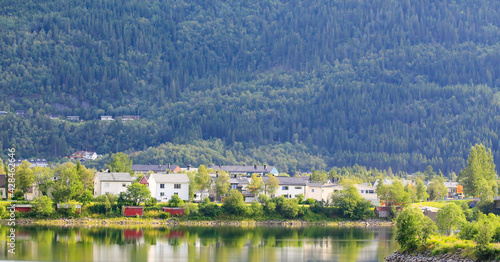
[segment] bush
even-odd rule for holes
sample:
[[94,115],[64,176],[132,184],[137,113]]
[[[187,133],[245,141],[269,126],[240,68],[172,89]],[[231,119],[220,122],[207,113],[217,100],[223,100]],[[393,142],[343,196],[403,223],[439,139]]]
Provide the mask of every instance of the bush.
[[20,201],[25,200],[24,195],[24,193],[23,192],[19,190],[15,190],[13,196],[12,200],[13,199],[14,200],[18,200]]
[[309,198],[305,200],[304,203],[305,204],[310,205],[314,205],[316,201],[314,199],[310,198]]
[[2,218],[7,217],[7,213],[8,215],[6,207],[4,205],[0,205],[0,218]]
[[68,208],[59,208],[58,211],[62,216],[71,217],[76,217],[80,215],[78,213],[77,215],[77,210],[78,202],[74,201],[69,201],[65,203],[60,204],[63,205],[68,205]]
[[173,195],[171,199],[168,203],[168,206],[171,207],[181,207],[185,205],[184,201],[177,195]]
[[280,207],[279,207],[281,215],[286,218],[292,219],[297,217],[299,211],[298,200],[299,199],[289,199],[287,200],[282,201],[284,202],[280,202]]
[[38,217],[47,217],[54,213],[53,204],[51,199],[46,196],[42,196],[42,197],[37,198],[32,202],[33,210],[34,214]]
[[414,250],[421,244],[425,244],[429,236],[436,231],[437,231],[437,227],[431,219],[424,215],[420,209],[413,207],[406,207],[400,214],[397,219],[397,225],[396,239],[403,250]]
[[148,207],[154,207],[157,203],[157,199],[153,197],[149,197],[145,202],[145,206]]
[[226,213],[232,215],[237,215],[237,216],[245,214],[245,209],[246,209],[244,201],[243,196],[238,190],[232,189],[224,200],[223,206],[222,206]]
[[169,219],[171,217],[170,213],[162,212],[159,217],[162,219]]
[[258,218],[263,216],[264,212],[263,211],[263,206],[258,202],[254,201],[248,209],[249,216],[253,216],[254,218]]
[[186,216],[196,216],[198,213],[198,205],[191,203],[186,203],[184,206],[184,212]]
[[220,208],[216,203],[210,202],[209,198],[204,198],[202,202],[199,205],[199,213],[204,216],[211,217],[213,218],[214,217],[218,216],[220,213]]
[[273,215],[275,213],[276,207],[276,203],[272,201],[268,201],[264,204],[263,208],[266,214],[269,215]]
[[145,211],[144,213],[144,217],[147,218],[160,218],[162,214],[166,214],[164,212],[156,210],[148,210],[150,211]]

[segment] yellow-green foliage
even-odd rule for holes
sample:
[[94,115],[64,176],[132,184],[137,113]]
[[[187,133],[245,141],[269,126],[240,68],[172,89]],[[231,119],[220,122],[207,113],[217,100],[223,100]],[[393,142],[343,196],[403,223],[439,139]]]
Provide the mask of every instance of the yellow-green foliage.
[[429,249],[432,250],[432,255],[444,254],[455,253],[459,248],[467,251],[472,251],[476,245],[473,241],[469,240],[463,240],[453,236],[432,236],[427,242]]
[[162,211],[154,210],[148,210],[150,211],[145,211],[144,213],[144,217],[147,218],[159,218],[161,213],[163,213]]
[[421,206],[426,206],[431,207],[440,208],[444,207],[447,203],[454,203],[460,206],[461,201],[462,202],[466,202],[469,200],[452,200],[448,201],[437,201],[421,202],[415,203],[411,205],[416,207]]

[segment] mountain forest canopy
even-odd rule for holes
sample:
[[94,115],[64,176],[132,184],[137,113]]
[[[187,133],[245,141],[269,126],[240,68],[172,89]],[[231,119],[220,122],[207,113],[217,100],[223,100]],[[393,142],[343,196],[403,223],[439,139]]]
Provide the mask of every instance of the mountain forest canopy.
[[[15,146],[18,156],[57,159],[77,150],[92,150],[102,154],[125,151],[146,155],[155,150],[157,159],[172,159],[164,153],[178,147],[185,151],[204,149],[222,153],[218,164],[229,164],[251,159],[291,170],[312,161],[308,168],[362,165],[370,167],[412,172],[431,166],[446,173],[457,172],[464,167],[470,147],[478,142],[491,149],[496,163],[500,160],[498,133],[500,129],[500,2],[485,0],[470,1],[426,0],[403,1],[259,0],[252,1],[184,0],[46,0],[26,1],[6,0],[0,7],[0,110],[9,112],[0,116],[0,148],[5,157],[7,148]],[[121,122],[122,115],[141,115],[141,120]],[[65,122],[66,116],[79,116],[82,122]],[[115,116],[115,121],[99,121],[101,115]],[[275,157],[289,153],[294,156],[284,159]],[[25,117],[16,115],[16,110],[25,110]],[[61,119],[50,119],[48,115],[57,115]]]

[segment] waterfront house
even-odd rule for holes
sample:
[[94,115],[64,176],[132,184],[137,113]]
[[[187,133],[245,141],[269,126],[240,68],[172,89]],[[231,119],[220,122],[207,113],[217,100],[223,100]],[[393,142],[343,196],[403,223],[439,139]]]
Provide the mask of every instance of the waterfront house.
[[226,172],[231,175],[247,175],[249,176],[253,174],[266,175],[271,174],[277,176],[279,173],[275,166],[262,165],[264,166],[253,165],[245,166],[246,165],[241,166],[231,165],[212,165],[214,166],[208,166],[214,170],[221,170]]
[[151,196],[155,198],[160,202],[166,202],[170,200],[173,195],[177,195],[183,200],[189,200],[189,192],[190,180],[186,174],[172,174],[154,173],[150,175],[148,180],[149,188],[151,192]]
[[301,194],[305,196],[306,182],[303,177],[293,177],[277,176],[277,177],[279,181],[279,185],[275,195],[277,197],[282,196],[286,198],[297,198],[299,194]]
[[166,165],[162,165],[160,164],[156,165],[146,164],[148,165],[140,164],[133,164],[131,168],[134,172],[139,173],[148,173],[151,171],[155,173],[176,173],[181,171],[181,168],[177,165],[171,165],[170,163]]
[[95,173],[94,186],[94,196],[98,196],[103,195],[108,193],[111,194],[118,195],[122,192],[126,192],[128,186],[132,184],[133,180],[129,173],[122,173],[100,172]]
[[99,120],[104,121],[112,121],[113,119],[113,117],[111,116],[100,116],[101,119]]

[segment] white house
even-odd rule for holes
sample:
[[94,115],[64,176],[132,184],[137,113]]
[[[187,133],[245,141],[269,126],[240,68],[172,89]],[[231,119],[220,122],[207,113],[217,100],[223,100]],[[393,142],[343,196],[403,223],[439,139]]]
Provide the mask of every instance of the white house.
[[84,159],[89,160],[94,160],[98,158],[98,154],[97,156],[96,152],[86,152],[88,151],[84,152]]
[[279,186],[277,190],[275,195],[276,197],[283,196],[286,198],[297,198],[298,194],[303,194],[305,197],[306,181],[301,177],[291,177],[277,176],[277,177],[279,181]]
[[151,196],[155,198],[160,202],[166,202],[170,200],[173,195],[177,195],[183,200],[189,200],[189,189],[190,181],[187,175],[179,173],[177,174],[168,174],[152,173],[148,180],[149,188],[151,192]]
[[122,192],[126,192],[128,186],[132,184],[133,180],[129,173],[115,173],[101,172],[97,172],[95,176],[94,183],[94,196],[98,196],[103,195],[107,193],[118,195]]

